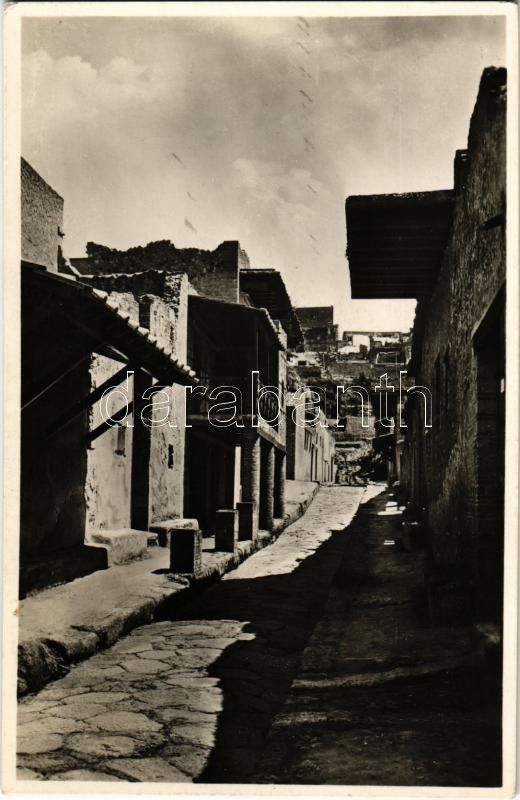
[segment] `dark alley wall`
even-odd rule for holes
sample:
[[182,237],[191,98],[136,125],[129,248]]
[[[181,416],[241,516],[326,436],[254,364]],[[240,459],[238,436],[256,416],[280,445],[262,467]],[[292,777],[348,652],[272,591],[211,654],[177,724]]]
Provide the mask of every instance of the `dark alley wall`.
[[[506,108],[506,70],[490,68],[484,72],[470,126],[467,153],[458,152],[456,162],[456,203],[452,230],[445,251],[438,279],[431,296],[418,305],[414,335],[419,340],[413,372],[417,382],[430,388],[433,396],[433,427],[425,432],[422,400],[415,402],[409,413],[410,422],[404,458],[404,481],[411,488],[414,452],[416,474],[422,467],[427,495],[420,500],[427,503],[432,557],[437,564],[458,565],[471,570],[477,584],[481,577],[483,538],[500,539],[502,534],[497,521],[483,518],[483,492],[487,491],[479,477],[479,458],[495,458],[490,447],[487,455],[477,449],[482,424],[477,353],[475,336],[484,318],[501,304],[500,293],[505,284]],[[497,540],[491,547],[495,559],[501,558]],[[497,362],[501,359],[497,342]]]

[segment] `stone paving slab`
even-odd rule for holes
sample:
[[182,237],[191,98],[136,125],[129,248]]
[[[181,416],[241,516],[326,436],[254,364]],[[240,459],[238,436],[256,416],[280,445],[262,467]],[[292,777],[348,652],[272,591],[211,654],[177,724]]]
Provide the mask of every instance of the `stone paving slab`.
[[143,625],[82,663],[72,667],[68,674],[18,703],[18,765],[21,780],[120,780],[166,782],[207,781],[244,782],[254,771],[269,727],[289,688],[304,647],[325,604],[334,574],[349,543],[348,527],[365,489],[323,487],[303,517],[288,527],[272,546],[259,551],[184,608],[183,618]]
[[316,494],[319,485],[313,482],[287,481],[287,513],[284,520],[277,520],[273,533],[261,532],[255,542],[239,542],[237,554],[214,551],[214,538],[205,538],[203,546],[203,571],[197,578],[190,581],[168,573],[169,551],[165,548],[154,547],[149,549],[149,558],[99,571],[65,584],[47,589],[25,599],[19,603],[18,692],[19,696],[36,691],[50,681],[66,673],[71,664],[78,662],[111,645],[134,628],[152,621],[158,610],[178,595],[187,593],[197,586],[217,580],[225,573],[234,569],[254,552],[272,543],[285,528],[304,513]]

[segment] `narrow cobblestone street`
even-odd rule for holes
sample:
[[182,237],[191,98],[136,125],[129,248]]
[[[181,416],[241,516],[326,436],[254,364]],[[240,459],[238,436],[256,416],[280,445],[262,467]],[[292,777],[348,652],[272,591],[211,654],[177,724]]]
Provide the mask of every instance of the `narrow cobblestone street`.
[[287,696],[305,646],[324,609],[332,581],[349,544],[349,533],[345,531],[365,494],[364,488],[323,486],[303,518],[291,525],[272,546],[260,551],[176,614],[176,620],[159,622],[139,628],[107,650],[73,668],[68,675],[19,703],[19,779],[134,781],[210,781],[239,782],[250,781],[258,765],[267,732]]
[[422,552],[403,549],[400,537],[400,515],[393,493],[370,485],[350,530],[348,553],[335,575],[326,609],[306,646],[288,697],[270,729],[255,779],[256,783],[415,786],[499,786],[501,778],[500,662],[498,642],[492,631],[479,631],[469,626],[446,627],[430,625],[426,615]]
[[227,4],[157,4],[144,14],[144,0],[98,15],[95,3],[46,4],[45,14],[34,13],[35,3],[6,2],[8,117],[19,121],[6,129],[6,231],[13,242],[6,259],[6,481],[3,667],[2,789],[5,793],[228,794],[235,787],[271,795],[299,792],[353,796],[380,792],[514,796],[517,767],[516,673],[518,592],[518,420],[518,321],[510,311],[519,287],[513,258],[518,232],[508,224],[517,184],[510,181],[517,76],[516,3],[494,0],[463,16],[450,1],[428,11],[420,0],[362,14],[355,3],[263,3],[231,15]]

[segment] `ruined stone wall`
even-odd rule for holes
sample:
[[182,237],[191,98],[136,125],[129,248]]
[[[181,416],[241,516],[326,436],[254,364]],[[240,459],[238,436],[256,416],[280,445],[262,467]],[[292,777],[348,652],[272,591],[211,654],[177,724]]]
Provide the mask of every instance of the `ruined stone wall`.
[[333,352],[337,350],[338,326],[333,324],[333,316],[334,310],[333,306],[328,307],[301,307],[294,309],[299,320],[303,333],[306,350],[314,352]]
[[123,274],[127,276],[150,271],[157,273],[185,273],[193,286],[201,295],[227,302],[238,303],[240,299],[239,280],[239,270],[249,268],[249,260],[246,253],[242,250],[238,241],[225,241],[212,251],[193,248],[178,249],[169,241],[151,242],[143,247],[135,247],[123,252],[92,243],[87,244],[87,258],[71,258],[71,263],[85,276],[104,276]]
[[373,372],[372,366],[369,361],[342,361],[334,359],[330,361],[327,367],[333,379],[340,385],[343,383],[346,385],[355,381],[359,378],[364,379],[371,379]]
[[[490,69],[484,72],[470,126],[466,167],[459,180],[453,226],[445,252],[440,274],[429,303],[417,311],[425,316],[419,374],[416,381],[432,389],[434,407],[433,428],[426,432],[421,430],[432,554],[437,563],[475,565],[476,536],[478,523],[477,468],[477,383],[476,362],[472,336],[505,281],[506,98],[505,93],[505,70]],[[439,393],[438,374],[447,358],[447,392],[442,385]]]
[[233,303],[238,303],[240,299],[239,292],[239,273],[242,263],[245,267],[244,259],[245,255],[241,249],[238,242],[223,242],[215,252],[213,262],[209,268],[197,270],[190,270],[190,280],[200,294],[212,299]]
[[365,409],[365,424],[368,423],[368,427],[363,427],[363,418],[361,412],[357,415],[349,414],[345,417],[345,432],[346,436],[341,438],[351,441],[370,441],[375,435],[375,421],[374,412],[371,405]]
[[334,310],[333,306],[325,306],[321,307],[300,307],[294,308],[303,328],[321,327],[325,327],[329,325],[333,325],[333,318]]
[[84,277],[83,281],[89,285],[108,292],[120,309],[128,315],[131,322],[146,328],[157,340],[159,345],[173,351],[184,363],[186,359],[186,326],[177,323],[182,303],[186,306],[188,281],[187,275],[150,270],[150,271],[131,274],[99,275]]
[[60,233],[63,227],[63,211],[64,201],[40,176],[23,158],[21,164],[21,242],[22,260],[41,265],[54,272],[58,272],[58,249],[61,243]]

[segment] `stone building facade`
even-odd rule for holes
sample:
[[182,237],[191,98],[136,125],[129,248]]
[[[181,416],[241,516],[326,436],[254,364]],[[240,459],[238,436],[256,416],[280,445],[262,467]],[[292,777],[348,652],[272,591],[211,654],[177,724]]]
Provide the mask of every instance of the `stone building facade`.
[[[285,356],[286,338],[283,329],[272,321],[265,310],[236,303],[226,303],[197,295],[189,297],[188,326],[188,362],[199,372],[206,394],[199,396],[195,393],[188,406],[186,478],[186,517],[197,515],[203,529],[210,534],[216,511],[238,507],[253,518],[254,530],[272,528],[274,517],[284,517],[285,451]],[[255,373],[258,393],[268,386],[280,397],[280,416],[272,424],[276,409],[270,406],[270,396],[260,397],[257,405],[253,377]],[[225,411],[219,404],[235,405]]]
[[[456,153],[454,190],[375,198],[350,198],[347,202],[347,230],[352,283],[359,296],[397,296],[416,296],[418,301],[413,332],[413,350],[408,372],[420,389],[410,391],[405,411],[405,438],[402,456],[402,488],[419,514],[424,509],[428,531],[427,582],[431,616],[442,623],[467,619],[500,620],[502,604],[504,500],[505,322],[506,116],[506,70],[499,68],[488,68],[483,73],[469,129],[467,149]],[[383,247],[390,227],[403,252],[387,252],[387,256],[413,260],[413,269],[395,268],[380,282],[375,247]],[[407,207],[406,219],[396,209]]]
[[[92,440],[88,455],[87,531],[94,539],[100,531],[125,528],[144,530],[159,522],[183,516],[184,498],[184,479],[186,392],[182,385],[162,386],[158,391],[150,378],[135,373],[127,382],[126,376],[118,386],[132,397],[138,394],[140,407],[104,436]],[[146,272],[83,277],[82,282],[109,294],[110,300],[128,316],[130,323],[146,331],[159,348],[165,348],[179,363],[187,364],[187,317],[189,282],[185,274],[151,270]],[[96,356],[91,368],[93,386],[97,387],[115,374],[121,365],[105,356]],[[146,413],[151,425],[135,429],[136,414]],[[100,422],[100,403],[93,408],[91,425],[95,431]],[[112,501],[108,505],[99,486],[110,486]],[[136,380],[139,384],[137,393],[132,390]],[[146,391],[151,399],[141,399]],[[138,438],[134,443],[133,438],[136,433]]]
[[[174,392],[177,387],[196,384],[195,374],[175,354],[175,347],[183,348],[175,332],[180,322],[170,317],[170,309],[154,307],[150,316],[157,322],[155,336],[140,323],[138,304],[127,290],[111,293],[77,280],[65,262],[64,274],[58,274],[60,255],[57,246],[57,220],[61,218],[62,200],[22,161],[22,231],[24,240],[21,265],[22,311],[20,586],[21,595],[57,583],[72,579],[109,565],[118,552],[127,558],[146,549],[148,522],[153,514],[153,489],[162,485],[157,473],[168,470],[164,446],[154,446],[155,436],[141,416],[143,389],[156,382]],[[120,402],[101,418],[102,393],[119,388],[125,393],[118,396]],[[150,471],[150,447],[157,452],[157,462]],[[173,471],[182,474],[182,466],[176,465]],[[159,402],[158,394],[148,404]]]
[[[216,547],[235,548],[237,538],[254,539],[259,529],[270,530],[285,514],[287,419],[287,352],[304,346],[303,332],[280,273],[272,269],[252,269],[238,241],[224,242],[213,250],[178,249],[170,242],[156,242],[122,252],[89,242],[86,257],[66,260],[61,252],[63,201],[26,162],[22,162],[23,373],[21,584],[22,594],[144,555],[153,530],[165,544],[163,532],[196,519],[204,535],[217,537]],[[292,471],[306,480],[333,480],[333,444],[330,431],[306,425],[308,448],[294,450]],[[231,424],[222,393],[226,387],[236,389],[242,401]],[[294,465],[295,451],[303,463]]]
[[[187,289],[180,304],[185,310],[186,359],[200,379],[200,386],[187,401],[183,467],[183,502],[169,518],[197,519],[204,534],[211,536],[226,512],[230,520],[237,511],[237,523],[243,537],[251,539],[259,528],[272,529],[275,518],[283,518],[285,511],[286,386],[287,378],[286,354],[288,339],[293,347],[303,344],[301,329],[280,274],[275,270],[253,270],[245,253],[237,241],[221,243],[215,250],[177,249],[169,242],[160,242],[122,252],[91,244],[86,259],[72,259],[73,266],[81,273],[83,281],[108,290],[122,302],[116,290],[128,287],[137,303],[142,293],[171,305],[168,289],[169,276],[185,280]],[[226,414],[216,405],[230,399],[229,393],[218,395],[226,386],[241,395],[242,401],[236,420],[226,425]],[[279,398],[280,414],[278,420],[270,422],[274,408],[274,392]],[[255,404],[252,392],[252,373],[257,375],[259,402]],[[163,285],[147,285],[153,275],[162,275]],[[183,448],[175,446],[180,459]]]
[[335,474],[335,441],[333,432],[322,409],[312,410],[312,404],[313,396],[310,389],[295,393],[296,397],[292,396],[287,405],[287,477],[294,480],[326,482],[334,482]]

